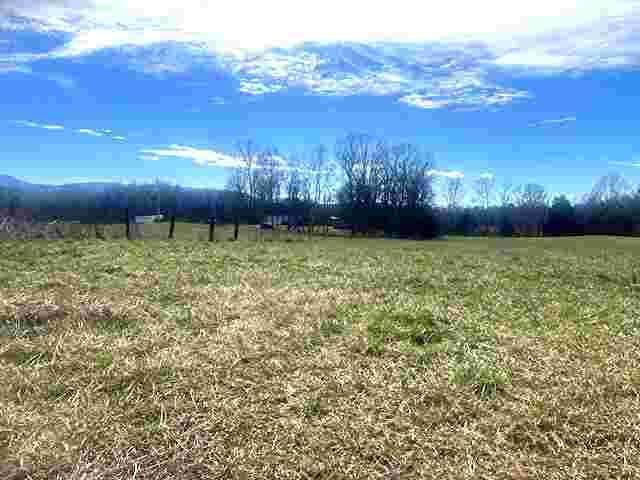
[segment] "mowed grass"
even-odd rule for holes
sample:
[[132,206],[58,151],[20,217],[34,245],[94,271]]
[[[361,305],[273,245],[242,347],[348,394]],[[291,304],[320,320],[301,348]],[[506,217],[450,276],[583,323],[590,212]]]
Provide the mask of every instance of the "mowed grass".
[[40,241],[0,244],[0,476],[21,467],[33,478],[98,479],[125,478],[425,478],[546,479],[640,478],[640,239],[600,238],[550,239],[454,239],[427,242],[292,237],[288,241],[238,242],[152,241]]

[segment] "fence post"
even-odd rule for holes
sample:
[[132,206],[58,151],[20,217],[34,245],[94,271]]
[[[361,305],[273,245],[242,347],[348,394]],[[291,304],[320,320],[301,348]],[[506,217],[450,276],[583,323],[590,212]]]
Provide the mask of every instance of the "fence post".
[[216,221],[215,217],[211,217],[209,223],[209,242],[213,242],[214,241],[215,225],[215,221]]
[[168,239],[172,239],[174,238],[175,226],[175,215],[172,215],[170,221],[170,226]]
[[234,241],[238,240],[239,233],[239,229],[240,217],[238,209],[238,205],[235,205],[233,214],[234,216]]
[[129,208],[126,208],[125,212],[126,216],[126,236],[127,240],[131,240],[131,234],[130,215]]
[[98,240],[104,240],[106,239],[103,225],[100,225],[96,220],[95,227],[95,235]]

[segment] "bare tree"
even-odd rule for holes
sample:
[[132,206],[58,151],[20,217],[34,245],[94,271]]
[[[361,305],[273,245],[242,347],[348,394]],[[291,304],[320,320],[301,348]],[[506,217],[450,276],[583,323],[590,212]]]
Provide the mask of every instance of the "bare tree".
[[485,174],[476,179],[474,184],[474,188],[478,199],[482,207],[486,210],[488,210],[494,195],[495,183],[495,177],[490,174]]
[[462,179],[463,178],[457,177],[453,178],[447,178],[446,183],[446,191],[445,191],[447,207],[451,210],[458,208],[464,195],[464,187]]
[[515,187],[511,181],[507,180],[501,185],[499,193],[500,202],[503,207],[506,207],[512,204],[513,200]]
[[543,227],[547,212],[549,197],[547,192],[541,185],[530,183],[521,187],[516,190],[514,196],[518,214],[518,222],[521,230],[528,234],[539,235],[543,234]]
[[286,198],[289,203],[296,203],[302,200],[308,194],[307,181],[304,174],[304,171],[297,157],[291,155],[288,159],[288,166],[283,178],[285,194]]
[[254,181],[254,194],[256,199],[272,204],[279,200],[284,179],[284,174],[285,160],[273,149],[267,149],[258,154],[253,175]]
[[323,186],[323,182],[327,165],[327,151],[325,145],[319,145],[313,150],[309,164],[308,164],[311,183],[311,199],[313,203],[320,204],[322,200]]
[[258,148],[255,143],[250,139],[237,143],[237,148],[240,160],[242,161],[243,165],[240,170],[245,178],[240,183],[244,185],[243,192],[248,198],[249,208],[252,209],[255,204],[256,185],[257,181],[256,168],[256,164],[258,156]]
[[377,203],[383,181],[383,173],[385,146],[380,142],[375,141],[372,137],[362,134],[350,134],[336,144],[336,157],[343,171],[345,178],[345,183],[342,191],[344,203],[350,207],[353,226],[352,232],[369,230],[370,224],[370,216]]
[[482,230],[486,233],[488,233],[490,228],[489,207],[494,196],[495,182],[495,177],[491,174],[484,174],[475,180],[474,185],[474,189],[478,200],[483,210],[481,215],[482,221]]
[[609,173],[598,180],[595,185],[590,194],[588,195],[587,200],[590,203],[600,203],[618,200],[625,195],[631,193],[631,186],[619,173]]
[[308,192],[307,200],[312,204],[311,213],[311,225],[310,230],[313,233],[317,219],[317,211],[322,209],[324,187],[327,165],[327,151],[325,145],[318,145],[313,149],[306,167],[307,172]]

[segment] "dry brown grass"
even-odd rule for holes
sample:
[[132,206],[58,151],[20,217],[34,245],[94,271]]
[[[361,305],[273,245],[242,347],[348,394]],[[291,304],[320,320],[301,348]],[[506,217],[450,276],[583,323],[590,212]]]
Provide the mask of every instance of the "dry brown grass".
[[[488,324],[474,290],[466,292],[463,278],[475,256],[458,257],[462,247],[442,252],[442,264],[433,259],[422,275],[398,259],[410,254],[415,266],[425,259],[414,243],[361,243],[357,251],[340,239],[312,247],[342,260],[326,265],[314,255],[303,261],[306,248],[287,245],[215,246],[203,256],[211,263],[204,267],[186,254],[191,248],[160,244],[121,246],[135,251],[140,263],[94,270],[100,247],[82,243],[75,252],[93,259],[65,270],[60,263],[31,269],[57,276],[58,282],[24,287],[23,276],[0,288],[0,318],[22,325],[0,339],[0,477],[13,475],[21,465],[26,478],[103,479],[295,478],[426,478],[547,479],[640,478],[640,356],[638,336],[613,334],[604,321],[586,333],[565,318],[562,308],[547,302],[540,312],[555,329],[550,335],[515,328],[522,319],[506,320],[508,311],[520,316],[525,311],[504,300],[505,316],[494,315]],[[436,345],[416,342],[416,319],[423,322],[428,313],[450,326]],[[424,289],[427,282],[450,282],[451,263],[457,261],[455,286],[445,293],[408,293],[410,288]],[[611,296],[611,312],[619,300],[623,312],[637,309],[637,301],[622,290],[621,297]],[[181,261],[166,267],[147,253],[154,250],[165,256],[177,248]],[[512,270],[491,276],[475,274],[475,282],[501,282]],[[404,273],[405,284],[391,285],[395,269]],[[47,327],[32,334],[20,334],[31,324]],[[372,324],[380,343],[372,350]],[[111,279],[115,274],[123,278],[120,289]],[[585,315],[596,307],[585,300]],[[396,318],[399,330],[385,322]],[[481,387],[496,387],[485,396]],[[490,337],[480,333],[489,324]]]

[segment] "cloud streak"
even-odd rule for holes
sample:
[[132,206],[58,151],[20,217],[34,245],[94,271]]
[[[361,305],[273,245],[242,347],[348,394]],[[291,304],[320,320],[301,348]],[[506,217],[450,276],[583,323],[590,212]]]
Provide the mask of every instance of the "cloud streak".
[[569,116],[556,119],[549,119],[536,122],[529,124],[530,127],[538,127],[548,125],[559,125],[571,123],[576,122],[577,118],[574,116]]
[[92,136],[97,137],[102,137],[106,135],[104,133],[93,129],[85,128],[79,128],[81,129],[76,129],[75,132],[78,133]]
[[55,124],[46,124],[30,121],[19,120],[13,123],[21,126],[33,128],[36,128],[53,131],[64,130],[64,126]]
[[240,158],[209,149],[196,148],[189,146],[177,144],[173,144],[165,148],[153,149],[143,149],[139,151],[139,158],[146,160],[159,160],[165,158],[175,158],[191,160],[195,164],[201,166],[213,166],[225,168],[231,168],[242,167],[244,164]]
[[[105,137],[119,141],[126,141],[127,137],[120,135],[114,135],[112,130],[108,129],[75,128],[73,132],[94,137]],[[33,121],[20,120],[12,122],[16,125],[25,127],[42,129],[52,131],[62,131],[66,130],[65,126],[57,124],[51,124],[35,122]]]
[[[227,154],[216,150],[177,144],[172,144],[167,147],[161,148],[143,149],[139,150],[138,158],[143,160],[156,161],[167,158],[174,158],[190,160],[193,164],[201,166],[208,166],[226,168],[245,168],[246,164],[241,156]],[[285,158],[279,155],[271,155],[270,157],[275,163],[276,170],[293,170],[308,171],[301,167],[292,166]],[[252,168],[259,169],[264,168],[261,162],[261,157],[255,156]]]

